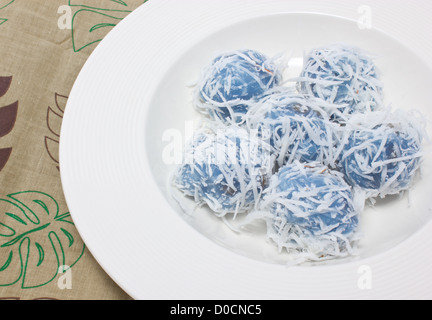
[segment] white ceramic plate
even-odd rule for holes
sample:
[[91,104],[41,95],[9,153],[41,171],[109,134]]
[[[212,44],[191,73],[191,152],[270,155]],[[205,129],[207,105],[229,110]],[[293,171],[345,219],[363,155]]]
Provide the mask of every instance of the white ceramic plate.
[[284,51],[293,58],[287,76],[297,76],[304,52],[315,47],[335,42],[351,43],[376,54],[384,85],[386,101],[396,108],[417,108],[427,117],[431,116],[428,88],[432,87],[430,24],[427,17],[432,11],[431,3],[418,8],[386,1],[379,2],[307,1],[246,0],[226,1],[160,0],[147,3],[131,14],[115,28],[95,50],[81,72],[70,95],[63,123],[60,145],[61,174],[67,203],[81,236],[99,263],[118,284],[135,299],[297,299],[432,298],[432,274],[429,270],[432,257],[428,250],[432,242],[431,208],[432,168],[430,155],[426,155],[422,179],[416,183],[409,197],[387,199],[366,210],[362,222],[364,237],[361,255],[357,258],[332,264],[287,268],[264,236],[238,235],[232,232],[205,210],[190,218],[171,197],[167,181],[175,165],[169,162],[174,139],[179,139],[181,145],[190,134],[189,127],[198,118],[191,105],[189,84],[196,79],[201,69],[217,54],[223,51],[248,48],[258,50],[270,56]]

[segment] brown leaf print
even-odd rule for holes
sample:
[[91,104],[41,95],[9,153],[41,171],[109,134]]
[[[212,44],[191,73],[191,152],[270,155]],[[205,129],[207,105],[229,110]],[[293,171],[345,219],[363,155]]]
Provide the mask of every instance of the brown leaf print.
[[55,103],[58,110],[63,114],[65,110],[66,105],[68,97],[63,95],[61,95],[57,93],[55,93]]
[[18,108],[18,102],[14,102],[13,104],[3,107],[0,108],[0,137],[1,137],[5,136],[11,132],[15,124],[17,116]]
[[55,100],[55,107],[48,106],[46,119],[47,127],[51,134],[51,136],[45,136],[45,147],[47,152],[49,156],[53,161],[56,165],[56,166],[59,171],[59,158],[59,140],[61,128],[64,112],[66,105],[68,97],[57,93],[55,93],[54,102]]
[[54,135],[58,137],[60,137],[61,126],[63,117],[58,113],[54,111],[51,107],[49,107],[47,113],[47,126],[50,132]]
[[59,150],[59,141],[48,137],[45,137],[45,146],[48,153],[50,157],[54,162],[58,164],[59,162],[58,158]]
[[[13,129],[15,125],[17,117],[18,109],[18,101],[6,106],[0,107],[0,138],[5,136],[9,134]],[[0,97],[3,97],[8,91],[12,82],[12,76],[0,77]],[[0,171],[2,171],[9,159],[12,152],[12,148],[2,148],[0,151]]]
[[0,171],[2,171],[2,170],[5,166],[10,157],[12,150],[12,148],[7,148],[5,149],[0,149]]
[[6,94],[10,87],[12,80],[12,76],[9,76],[5,77],[0,77],[0,97],[2,97]]

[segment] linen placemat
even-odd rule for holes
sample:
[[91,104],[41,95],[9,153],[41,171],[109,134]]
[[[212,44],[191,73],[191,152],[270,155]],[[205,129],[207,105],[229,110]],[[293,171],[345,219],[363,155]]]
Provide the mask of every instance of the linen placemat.
[[73,222],[63,195],[59,169],[59,153],[60,130],[68,96],[81,69],[92,52],[107,33],[131,12],[146,1],[138,0],[0,0],[0,209],[0,299],[18,299],[22,300],[41,299],[110,299],[123,300],[131,298],[115,284],[99,265],[85,246]]

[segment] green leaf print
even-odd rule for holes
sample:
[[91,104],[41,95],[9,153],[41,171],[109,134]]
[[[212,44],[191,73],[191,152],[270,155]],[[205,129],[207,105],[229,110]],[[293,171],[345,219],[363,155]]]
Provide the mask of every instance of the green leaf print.
[[[12,4],[15,0],[0,0],[0,10],[1,10],[7,7]],[[1,25],[9,20],[5,18],[0,18],[0,25]]]
[[121,0],[104,0],[95,5],[94,0],[69,0],[68,4],[74,11],[72,18],[72,42],[74,52],[78,52],[88,47],[101,41],[110,30],[114,27],[130,13],[142,4],[147,2],[149,0],[134,0],[136,1],[129,0],[125,1]]
[[14,2],[16,0],[0,0],[0,10],[7,7],[8,6]]
[[[72,36],[73,48],[76,53],[91,45],[101,41],[108,32],[110,30],[118,24],[127,14],[123,12],[117,12],[117,15],[108,14],[90,9],[80,9],[73,15],[72,22]],[[75,30],[77,25],[81,27],[79,31]],[[97,30],[101,32],[94,32]]]
[[81,240],[74,236],[77,232],[69,213],[60,214],[59,206],[56,200],[46,193],[35,191],[28,191],[11,194],[0,200],[0,286],[10,286],[19,283],[23,289],[34,288],[44,286],[55,279],[61,266],[73,267],[84,254],[85,246]]
[[128,4],[124,1],[120,0],[106,0],[100,1],[99,5],[95,5],[94,0],[69,0],[69,6],[74,7],[80,7],[94,9],[112,11],[131,11],[129,8]]

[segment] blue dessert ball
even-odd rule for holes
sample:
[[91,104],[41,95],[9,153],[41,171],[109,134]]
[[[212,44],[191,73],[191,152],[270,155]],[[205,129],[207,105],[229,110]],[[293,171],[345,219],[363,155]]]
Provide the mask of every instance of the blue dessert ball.
[[279,166],[296,161],[306,162],[313,162],[318,161],[324,163],[328,163],[331,159],[334,141],[332,124],[324,119],[319,112],[319,105],[316,99],[307,99],[300,95],[288,91],[286,92],[279,92],[267,96],[261,100],[256,110],[248,115],[247,122],[252,129],[257,130],[261,138],[269,142],[273,149]]
[[381,125],[369,130],[357,130],[352,132],[340,155],[340,161],[338,165],[346,177],[346,180],[353,186],[362,188],[369,191],[370,197],[391,195],[407,189],[410,185],[417,170],[419,168],[421,156],[421,139],[415,130],[407,131],[398,129],[391,125]]
[[287,224],[294,225],[299,228],[304,232],[312,236],[338,234],[346,236],[356,231],[358,226],[358,213],[354,202],[354,198],[351,187],[346,183],[341,175],[334,171],[330,171],[325,167],[318,165],[316,167],[297,163],[283,167],[272,179],[273,191],[270,195],[272,199],[271,213],[275,217],[285,219]]
[[198,85],[198,93],[197,106],[200,111],[209,115],[214,119],[218,119],[224,122],[232,122],[239,123],[243,121],[243,115],[247,113],[250,106],[256,99],[269,89],[279,85],[281,81],[281,73],[275,63],[264,55],[254,50],[244,50],[225,53],[219,56],[213,60],[209,67],[205,69]]
[[329,103],[337,106],[337,108],[330,108],[329,111],[333,120],[344,120],[352,114],[377,110],[382,105],[382,86],[380,82],[377,69],[371,57],[357,48],[350,46],[336,44],[313,50],[305,59],[305,61],[298,85],[299,89],[302,93],[317,97]]
[[264,145],[259,141],[249,137],[249,133],[245,129],[237,128],[226,128],[217,132],[204,130],[197,132],[185,151],[185,161],[178,169],[175,176],[175,186],[188,196],[194,197],[196,203],[205,203],[217,214],[221,216],[231,213],[241,213],[249,210],[255,205],[272,174],[272,163],[268,146]]

